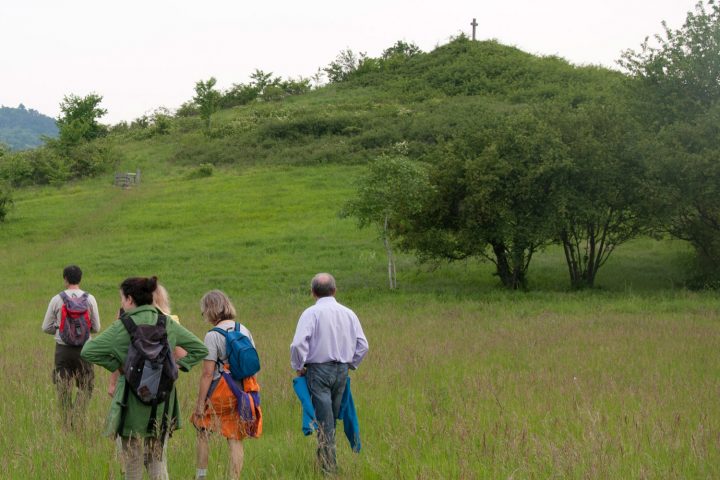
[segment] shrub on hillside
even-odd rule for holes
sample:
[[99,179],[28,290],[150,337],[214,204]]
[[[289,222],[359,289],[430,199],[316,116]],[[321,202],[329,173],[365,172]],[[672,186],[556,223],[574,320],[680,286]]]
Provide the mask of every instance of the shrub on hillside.
[[12,194],[11,187],[7,184],[0,184],[0,222],[4,221],[8,212],[13,205]]
[[257,86],[239,83],[241,84],[234,84],[231,88],[224,92],[223,92],[219,102],[220,108],[230,108],[236,106],[245,105],[257,99],[260,93],[260,90]]
[[69,178],[70,172],[66,163],[52,148],[39,148],[19,152],[3,156],[0,160],[0,178],[15,187],[20,187],[32,185],[42,185],[63,183]]
[[172,113],[168,109],[164,108],[159,108],[154,111],[151,118],[152,130],[154,135],[165,135],[169,133],[172,126]]
[[203,124],[202,119],[198,116],[191,116],[187,117],[183,116],[176,116],[174,119],[174,125],[176,132],[183,133],[183,134],[187,133],[201,130],[203,128]]
[[130,127],[130,126],[127,121],[121,121],[116,124],[109,127],[108,132],[111,134],[123,134],[128,132]]
[[211,126],[210,128],[203,130],[204,135],[212,139],[218,139],[233,136],[236,132],[235,128],[230,124],[220,124],[222,125]]
[[71,150],[67,162],[67,166],[70,178],[76,179],[95,176],[108,171],[120,161],[120,152],[109,144],[95,141],[82,144]]
[[202,163],[196,168],[190,171],[187,175],[187,179],[193,179],[204,178],[212,176],[214,172],[214,165],[209,163]]
[[278,139],[290,139],[302,136],[309,136],[320,137],[326,135],[342,135],[347,131],[348,127],[359,127],[358,120],[354,117],[348,114],[341,113],[333,115],[325,115],[314,113],[301,116],[297,116],[291,120],[270,120],[261,127],[258,132],[258,136],[261,138],[265,136]]
[[233,141],[233,137],[226,137],[215,139],[210,138],[205,135],[194,135],[182,144],[175,152],[170,160],[181,165],[194,165],[209,164],[216,165],[237,163],[238,152],[243,148]]
[[[200,112],[198,107],[192,100],[184,103],[177,109],[175,113],[177,117],[190,117],[199,116]],[[225,108],[225,106],[222,107]]]

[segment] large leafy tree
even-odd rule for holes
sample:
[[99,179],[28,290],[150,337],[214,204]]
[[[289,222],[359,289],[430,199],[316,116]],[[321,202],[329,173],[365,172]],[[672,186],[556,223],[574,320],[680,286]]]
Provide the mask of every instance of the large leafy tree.
[[431,188],[422,213],[414,218],[403,240],[403,246],[414,250],[423,258],[455,260],[471,257],[485,258],[495,265],[497,275],[504,286],[513,290],[526,287],[528,269],[534,253],[552,241],[563,201],[560,187],[566,174],[568,155],[558,132],[527,108],[502,114],[494,114],[490,111],[478,112],[478,118],[485,119],[448,143],[445,151],[435,159],[430,178]]
[[624,52],[619,63],[631,73],[642,81],[646,100],[653,102],[663,100],[649,108],[647,113],[652,113],[659,126],[670,123],[691,119],[704,112],[720,99],[720,24],[720,6],[713,0],[709,0],[705,5],[702,0],[697,4],[694,12],[688,12],[684,25],[679,29],[672,29],[663,21],[663,33],[646,38],[639,50],[628,49]]
[[99,123],[99,119],[107,113],[106,109],[100,107],[103,97],[94,93],[82,97],[72,94],[65,96],[60,105],[60,115],[57,121],[59,132],[59,141],[62,146],[69,147],[75,146],[84,141],[90,141],[107,134],[107,127]]
[[556,240],[561,244],[567,263],[571,285],[576,288],[593,287],[598,270],[605,264],[617,246],[639,235],[650,231],[657,193],[648,177],[643,150],[643,134],[639,124],[625,107],[623,98],[588,101],[574,108],[567,107],[545,112],[559,129],[571,160],[565,182],[561,187],[563,200]]
[[693,244],[701,260],[700,264],[717,277],[720,266],[720,138],[719,130],[720,90],[720,6],[714,1],[710,0],[705,3],[700,1],[693,12],[689,12],[683,26],[673,30],[663,23],[664,32],[645,41],[639,50],[627,50],[620,62],[638,81],[642,114],[653,121],[654,130],[661,143],[657,173],[665,182],[668,202],[676,207],[670,228],[671,232]]

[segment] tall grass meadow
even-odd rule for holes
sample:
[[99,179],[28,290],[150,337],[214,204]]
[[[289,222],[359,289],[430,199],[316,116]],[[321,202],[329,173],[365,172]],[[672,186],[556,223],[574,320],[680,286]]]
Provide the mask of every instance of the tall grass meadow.
[[[124,190],[111,187],[107,177],[64,186],[17,190],[14,211],[0,227],[0,368],[3,384],[0,395],[0,477],[16,479],[51,478],[121,478],[113,441],[101,435],[110,400],[106,392],[109,373],[96,367],[96,385],[84,428],[69,433],[61,428],[51,373],[55,343],[39,329],[50,298],[62,288],[62,267],[75,262],[85,271],[82,286],[98,298],[103,330],[113,321],[119,305],[118,284],[129,275],[157,275],[170,292],[174,311],[185,326],[202,338],[209,328],[200,317],[198,302],[203,293],[215,287],[226,291],[236,304],[240,319],[252,332],[260,354],[264,435],[245,442],[244,478],[312,479],[322,477],[314,467],[315,439],[301,435],[301,409],[292,391],[289,346],[299,314],[310,304],[309,279],[319,271],[330,271],[338,278],[338,300],[357,311],[371,346],[367,359],[351,376],[363,444],[362,453],[353,455],[338,426],[340,479],[619,478],[720,478],[720,331],[717,294],[684,289],[685,269],[692,257],[686,244],[669,240],[640,239],[619,248],[599,274],[597,290],[570,291],[561,252],[549,248],[532,261],[529,292],[509,292],[499,288],[490,264],[474,261],[453,264],[419,265],[407,254],[398,259],[398,290],[386,289],[384,248],[372,230],[358,230],[352,220],[339,218],[338,211],[353,189],[359,166],[249,167],[232,172],[216,167],[210,177],[148,170],[140,187]],[[170,478],[193,478],[195,433],[188,421],[196,396],[200,371],[198,367],[177,381],[184,424],[168,443]],[[212,439],[209,478],[224,478],[227,472],[227,446],[222,438]],[[143,158],[142,142],[124,153],[129,162]]]

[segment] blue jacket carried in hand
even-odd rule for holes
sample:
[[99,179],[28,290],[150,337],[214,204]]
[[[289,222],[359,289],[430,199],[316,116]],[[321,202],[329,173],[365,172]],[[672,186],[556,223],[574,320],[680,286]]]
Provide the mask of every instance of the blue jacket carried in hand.
[[[352,450],[357,453],[360,452],[361,446],[359,424],[350,387],[350,377],[348,377],[345,390],[341,401],[341,405],[338,419],[343,420],[344,431]],[[302,430],[305,435],[309,435],[318,428],[313,405],[305,377],[297,377],[293,379],[293,388],[302,406]]]

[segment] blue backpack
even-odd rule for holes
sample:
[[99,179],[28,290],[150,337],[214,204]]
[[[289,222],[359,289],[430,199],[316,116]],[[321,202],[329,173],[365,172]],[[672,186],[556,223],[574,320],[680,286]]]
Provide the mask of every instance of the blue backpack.
[[240,323],[235,321],[235,329],[231,331],[227,331],[217,327],[211,330],[222,334],[226,339],[226,347],[231,374],[232,378],[238,381],[256,374],[260,369],[260,362],[257,352],[249,338],[240,332]]

